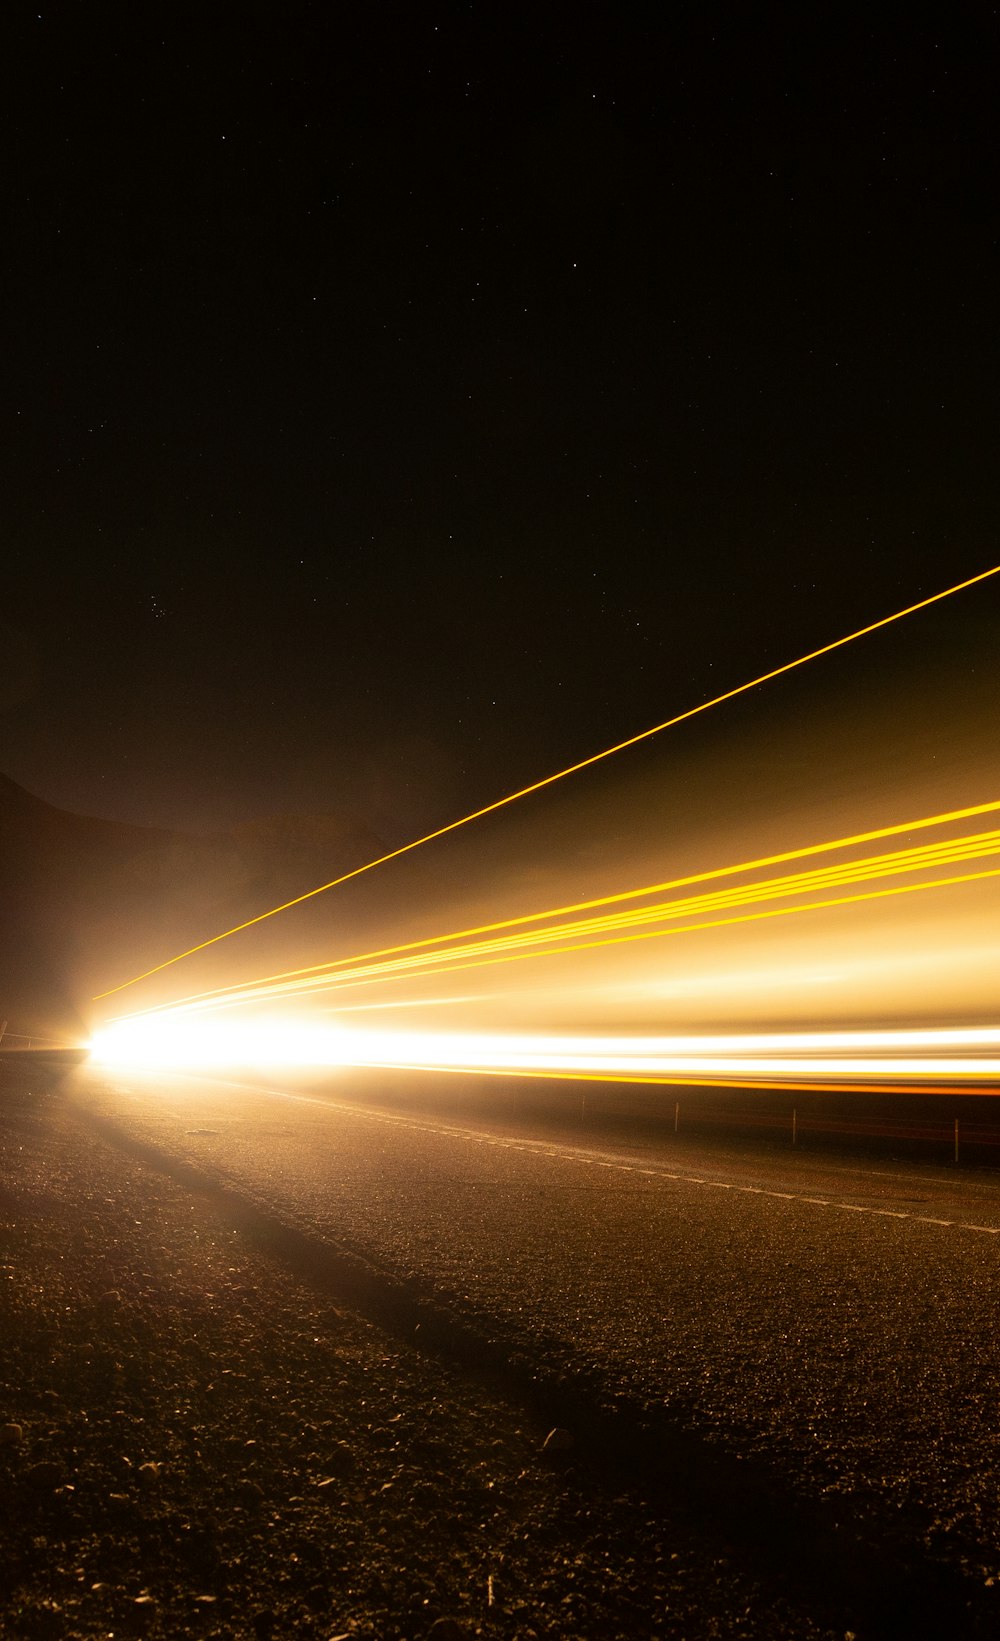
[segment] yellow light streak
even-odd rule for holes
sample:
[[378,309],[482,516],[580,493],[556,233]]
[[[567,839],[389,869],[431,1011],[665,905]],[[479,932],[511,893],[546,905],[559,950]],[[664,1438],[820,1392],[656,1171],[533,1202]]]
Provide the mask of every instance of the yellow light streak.
[[[600,918],[588,919],[492,941],[400,959],[393,963],[370,964],[338,974],[339,962],[306,980],[289,981],[267,990],[309,990],[319,981],[380,973],[391,976],[413,971],[433,962],[447,961],[467,955],[550,943],[562,938],[617,929],[708,910],[798,894],[821,887],[834,886],[946,864],[997,853],[1000,848],[1000,830],[972,839],[962,848],[938,845],[924,851],[909,851],[874,857],[844,866],[811,873],[794,874],[708,895],[690,897]],[[235,988],[227,995],[231,997],[244,988]]]
[[[496,933],[574,914],[630,902],[655,894],[715,881],[770,867],[860,846],[867,843],[942,826],[1000,811],[999,799],[854,834],[672,879],[634,889],[355,955],[265,977],[233,987],[216,988],[178,1000],[186,1004],[207,1003],[216,998],[225,1003],[242,995],[250,999],[282,990],[310,989],[309,976],[324,982],[334,971],[374,964],[378,960],[427,950],[431,947],[452,944],[456,952],[474,949],[456,945],[472,936]],[[870,864],[895,860],[900,863],[925,853],[928,865],[932,854],[940,850],[949,856],[961,846],[982,843],[986,854],[989,840],[1000,838],[1000,828],[928,845],[870,856],[840,867],[818,870],[852,874]],[[728,892],[736,898],[754,893],[769,882],[780,885],[820,881],[815,873],[782,875],[761,885],[751,885]],[[688,908],[714,900],[708,895],[665,904]],[[566,924],[536,936],[541,939],[563,934],[567,928],[583,928],[583,923]],[[664,910],[662,904],[630,915],[642,917],[658,915]],[[432,955],[448,960],[449,953],[437,953]]]
[[[954,1083],[927,1083],[903,1084],[889,1077],[880,1082],[830,1081],[798,1078],[794,1075],[773,1079],[732,1076],[721,1077],[599,1072],[577,1072],[570,1077],[559,1071],[521,1069],[515,1074],[519,1079],[647,1085],[706,1089],[821,1093],[884,1094],[953,1096],[957,1091]],[[504,1067],[448,1065],[393,1062],[389,1065],[370,1061],[365,1068],[473,1076],[511,1077],[512,1073]],[[996,1081],[986,1081],[979,1085],[963,1083],[959,1085],[962,1096],[997,1096]]]
[[734,688],[526,786],[286,902],[199,943],[132,978],[95,995],[94,1002],[115,994],[217,943],[414,850],[650,738],[863,637],[956,594],[999,573],[1000,564],[893,613],[750,680]]
[[[444,968],[423,970],[420,977],[429,977],[509,963],[539,956],[565,955],[633,942],[731,926],[892,897],[1000,877],[1000,867],[986,871],[957,875],[924,883],[911,884],[849,896],[843,896],[814,901],[798,906],[789,906],[683,925],[678,928],[646,930],[628,935],[576,943],[562,947],[549,947],[541,952],[530,950],[491,956],[451,964]],[[399,975],[366,975],[363,971],[359,977],[336,976],[328,983],[317,982],[313,989],[327,991],[345,989],[397,979]]]
[[[605,947],[812,912],[1000,877],[1000,867],[848,895],[832,896],[792,906],[768,905],[775,900],[982,857],[1000,852],[1000,829],[910,850],[893,851],[809,873],[792,874],[707,895],[690,897],[525,934],[410,956],[393,963],[373,963],[346,970],[336,967],[305,978],[241,987],[138,1016],[122,1016],[122,1023],[134,1018],[149,1019],[159,1014],[175,1018],[179,1011],[219,1010],[289,995],[338,991],[410,978],[428,978],[544,956],[567,956]],[[635,928],[639,922],[671,922],[691,915],[697,920],[676,927]],[[762,901],[765,908],[741,913],[736,909]],[[736,915],[710,917],[711,911],[728,911]]]

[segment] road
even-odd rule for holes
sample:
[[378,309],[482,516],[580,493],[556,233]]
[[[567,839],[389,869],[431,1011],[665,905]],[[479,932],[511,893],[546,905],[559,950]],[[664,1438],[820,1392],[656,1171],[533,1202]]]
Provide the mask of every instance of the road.
[[171,1165],[181,1162],[299,1232],[363,1260],[381,1279],[402,1281],[416,1299],[428,1298],[531,1371],[542,1369],[580,1417],[574,1387],[582,1384],[602,1419],[616,1408],[704,1455],[762,1468],[791,1511],[804,1501],[840,1507],[875,1533],[890,1532],[961,1572],[980,1591],[1000,1583],[1000,1419],[1000,1286],[1000,1178],[986,1171],[832,1157],[667,1135],[621,1138],[476,1111],[464,1118],[419,1105],[419,1078],[412,1079],[413,1106],[363,1106],[328,1089],[321,1094],[187,1077],[115,1075],[82,1069],[74,1075],[72,1097],[84,1114]]

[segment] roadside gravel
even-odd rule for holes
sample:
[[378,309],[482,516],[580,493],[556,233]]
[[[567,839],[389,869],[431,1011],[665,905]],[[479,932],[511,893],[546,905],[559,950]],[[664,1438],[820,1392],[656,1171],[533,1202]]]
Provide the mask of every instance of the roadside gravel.
[[637,1494],[589,1475],[531,1414],[345,1310],[291,1274],[257,1236],[233,1228],[211,1203],[103,1143],[72,1113],[56,1082],[8,1060],[0,1068],[0,1629],[13,1638],[270,1638],[507,1637],[795,1637],[802,1641],[836,1633],[760,1584],[727,1545],[710,1544]]
[[[532,1128],[529,1110],[507,1125],[434,1115],[401,1101],[396,1110],[194,1077],[108,1078],[99,1072],[80,1077],[80,1108],[125,1143],[209,1181],[415,1291],[522,1364],[521,1381],[542,1369],[568,1390],[585,1387],[597,1413],[644,1419],[664,1439],[659,1474],[700,1476],[725,1455],[732,1463],[712,1481],[707,1513],[714,1530],[735,1487],[739,1519],[728,1529],[735,1537],[768,1497],[769,1541],[783,1557],[809,1500],[835,1522],[806,1529],[828,1554],[828,1579],[859,1573],[858,1555],[843,1550],[845,1526],[872,1549],[846,1628],[868,1610],[873,1587],[926,1623],[928,1594],[914,1579],[915,1565],[954,1574],[954,1600],[981,1608],[986,1634],[1000,1634],[1000,1459],[997,1254],[1000,1218],[995,1180],[967,1192],[966,1178],[834,1168],[809,1154],[730,1157],[686,1140],[617,1142],[608,1151],[584,1128]],[[895,1579],[886,1579],[884,1556],[894,1546]],[[694,1459],[675,1465],[678,1446]]]

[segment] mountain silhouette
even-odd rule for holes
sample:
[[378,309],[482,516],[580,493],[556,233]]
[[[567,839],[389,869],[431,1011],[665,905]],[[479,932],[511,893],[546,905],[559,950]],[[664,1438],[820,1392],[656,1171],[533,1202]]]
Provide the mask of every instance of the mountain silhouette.
[[[74,1039],[87,1034],[93,995],[384,853],[384,846],[361,820],[344,812],[315,815],[278,815],[245,823],[223,832],[196,834],[126,824],[71,813],[51,806],[0,774],[0,1019],[7,1018],[11,1033]],[[285,917],[262,924],[237,952],[228,943],[226,980],[242,965],[257,969],[291,961],[283,949],[292,935],[295,959],[302,962],[330,919],[321,897]],[[203,964],[184,979],[189,991],[217,979]],[[122,1008],[136,1007],[149,999],[123,994]]]

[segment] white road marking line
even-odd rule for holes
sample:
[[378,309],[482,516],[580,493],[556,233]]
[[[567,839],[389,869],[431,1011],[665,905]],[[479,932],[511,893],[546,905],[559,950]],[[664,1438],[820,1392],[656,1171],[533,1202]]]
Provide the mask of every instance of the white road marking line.
[[501,1140],[459,1129],[444,1130],[428,1124],[418,1124],[409,1119],[380,1114],[379,1119],[391,1125],[404,1125],[426,1132],[541,1156],[557,1161],[572,1160],[621,1172],[636,1172],[644,1176],[679,1183],[702,1185],[748,1194],[763,1195],[775,1200],[786,1200],[820,1206],[834,1206],[844,1211],[913,1220],[917,1222],[975,1230],[987,1234],[1000,1234],[1000,1227],[984,1227],[850,1203],[831,1204],[830,1200],[770,1190],[765,1188],[672,1173],[656,1169],[642,1169],[564,1148],[555,1149],[538,1142],[511,1139]]
[[841,1210],[977,1231],[985,1234],[1000,1235],[1000,1227],[977,1226],[961,1222],[843,1202],[833,1203],[827,1199],[716,1180],[707,1180],[700,1176],[687,1176],[656,1169],[640,1169],[583,1152],[548,1146],[542,1142],[512,1139],[504,1140],[463,1129],[447,1129],[388,1114],[378,1114],[375,1118],[391,1126],[408,1126],[419,1131],[515,1151],[520,1151],[558,1161],[570,1160],[619,1172],[635,1172],[647,1177],[678,1183],[701,1185],[818,1206],[833,1206]]
[[[986,1226],[844,1202],[836,1203],[802,1194],[786,1193],[759,1187],[672,1173],[657,1169],[642,1169],[564,1147],[553,1148],[536,1141],[505,1139],[460,1128],[447,1128],[388,1113],[379,1113],[363,1108],[363,1114],[387,1126],[406,1127],[419,1132],[461,1140],[465,1142],[519,1151],[557,1161],[571,1160],[620,1172],[635,1172],[644,1176],[679,1183],[702,1185],[818,1206],[833,1206],[841,1210],[894,1218],[1000,1236],[1000,1226]],[[357,1107],[333,1102],[318,1102],[308,1095],[295,1095],[283,1090],[259,1089],[255,1086],[254,1091],[332,1110],[345,1110],[357,1115]],[[112,1086],[112,1093],[134,1096],[133,1089]],[[879,1173],[883,1177],[898,1177],[883,1171],[865,1170],[867,1174]],[[919,1179],[924,1183],[935,1183],[924,1176],[902,1176]]]

